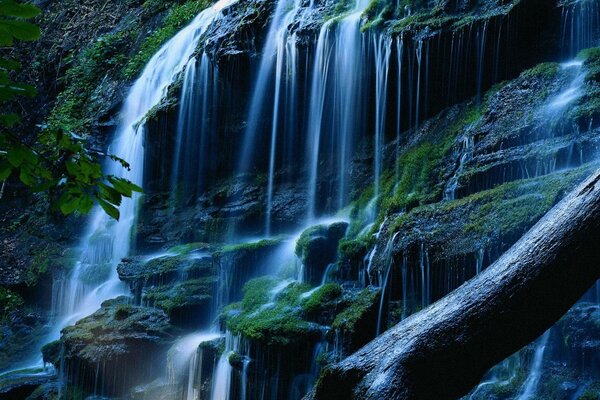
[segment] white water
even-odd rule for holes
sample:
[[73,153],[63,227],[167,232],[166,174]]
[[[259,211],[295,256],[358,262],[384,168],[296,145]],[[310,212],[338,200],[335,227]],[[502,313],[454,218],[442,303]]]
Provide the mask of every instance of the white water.
[[[340,20],[330,19],[321,28],[317,42],[314,59],[308,114],[307,162],[308,166],[308,201],[307,214],[309,222],[317,216],[316,204],[317,205],[319,167],[323,135],[327,122],[333,123],[334,129],[331,140],[338,153],[336,170],[339,181],[337,192],[337,206],[339,210],[346,204],[348,187],[347,181],[352,143],[361,125],[360,105],[363,96],[364,84],[361,78],[365,56],[365,48],[360,30],[362,13],[369,3],[364,0],[359,0],[352,11]],[[326,107],[329,93],[333,93],[331,110]],[[381,82],[386,82],[387,74],[381,78]],[[380,100],[384,97],[382,88]],[[382,108],[381,115],[386,115]],[[389,60],[389,51],[386,58]]]
[[523,386],[522,390],[517,399],[518,400],[529,400],[535,395],[539,381],[541,377],[544,353],[547,345],[550,334],[550,330],[547,330],[539,341],[535,352],[533,361],[529,375]]
[[[45,343],[58,339],[63,328],[92,313],[98,309],[103,301],[128,293],[126,286],[120,282],[116,268],[121,259],[129,254],[131,231],[135,221],[139,196],[135,195],[130,199],[125,198],[120,207],[120,220],[115,221],[108,217],[98,205],[93,209],[81,245],[81,256],[68,279],[61,283],[53,301],[53,313],[55,317],[51,334],[45,339]],[[144,152],[143,140],[144,132],[144,119],[147,113],[163,99],[169,87],[183,70],[196,48],[202,34],[223,8],[231,4],[234,0],[221,0],[201,13],[186,27],[165,44],[150,60],[130,90],[120,114],[120,122],[116,130],[115,137],[108,152],[124,159],[132,166],[129,171],[114,163],[109,164],[107,173],[127,179],[140,186],[143,182]],[[89,276],[102,267],[111,269],[104,278],[96,282],[90,282]]]

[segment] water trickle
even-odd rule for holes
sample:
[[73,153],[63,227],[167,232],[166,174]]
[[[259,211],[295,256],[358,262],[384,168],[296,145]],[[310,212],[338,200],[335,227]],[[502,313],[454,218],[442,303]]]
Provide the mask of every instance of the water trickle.
[[386,303],[386,297],[385,297],[388,284],[389,276],[394,264],[392,253],[394,249],[394,245],[397,238],[400,232],[396,232],[387,243],[383,254],[383,258],[385,262],[384,271],[380,270],[379,280],[381,291],[380,303],[378,312],[378,316],[376,332],[376,336],[380,335],[382,326],[383,310]]
[[530,372],[517,399],[518,400],[530,400],[536,393],[537,387],[542,374],[543,358],[550,334],[550,330],[548,329],[540,339],[535,352]]
[[375,51],[375,88],[375,130],[374,134],[375,138],[374,149],[374,198],[379,196],[379,188],[382,169],[383,146],[385,139],[386,114],[387,106],[387,92],[389,73],[392,39],[388,35],[377,34],[373,36],[373,44]]
[[570,59],[575,57],[579,51],[587,48],[594,47],[598,42],[598,32],[600,29],[600,7],[597,1],[589,1],[584,0],[571,2],[567,5],[562,7],[561,38],[561,42],[562,54],[565,59]]
[[[329,20],[321,28],[315,50],[308,113],[308,130],[307,153],[308,175],[308,200],[307,215],[309,220],[315,219],[317,212],[316,207],[317,203],[319,167],[323,149],[323,144],[327,138],[332,159],[337,158],[335,172],[338,183],[337,198],[337,208],[341,209],[347,202],[349,164],[353,141],[361,131],[364,110],[360,106],[366,88],[361,77],[364,72],[366,55],[365,37],[360,31],[362,11],[367,7],[369,1],[359,0],[352,11],[340,20]],[[325,100],[330,95],[334,104],[327,104]],[[381,79],[387,79],[387,75]]]

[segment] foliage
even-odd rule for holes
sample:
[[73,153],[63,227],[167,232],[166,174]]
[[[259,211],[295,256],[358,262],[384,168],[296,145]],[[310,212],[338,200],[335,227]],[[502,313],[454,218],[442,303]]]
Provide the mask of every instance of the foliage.
[[22,298],[16,293],[4,287],[0,287],[0,321],[6,320],[11,312],[14,311],[23,306],[24,303]]
[[[17,114],[2,114],[0,118],[0,180],[4,181],[12,177],[18,177],[23,184],[34,192],[48,191],[54,204],[53,208],[67,215],[75,212],[88,213],[95,204],[99,204],[109,216],[115,219],[119,218],[118,206],[122,203],[122,197],[131,197],[134,192],[141,192],[141,188],[125,179],[104,173],[99,160],[104,154],[88,150],[80,136],[57,127],[50,129],[44,127],[39,135],[18,135],[14,130],[20,119]],[[38,15],[40,11],[32,5],[16,3],[12,0],[1,0],[0,8],[0,45],[5,47],[12,46],[15,39],[29,41],[39,39],[40,29],[33,24],[24,20]],[[18,96],[35,96],[36,92],[34,88],[25,84],[14,82],[10,79],[10,74],[20,68],[20,64],[12,59],[0,58],[0,102],[8,106]],[[111,154],[110,158],[128,169],[129,165],[123,160]]]
[[[178,6],[174,6],[165,20],[163,26],[151,35],[143,44],[139,51],[129,62],[124,69],[123,73],[126,79],[133,79],[161,46],[196,15],[210,4],[210,0],[194,0]],[[150,0],[144,4],[144,7],[151,7],[156,1]]]

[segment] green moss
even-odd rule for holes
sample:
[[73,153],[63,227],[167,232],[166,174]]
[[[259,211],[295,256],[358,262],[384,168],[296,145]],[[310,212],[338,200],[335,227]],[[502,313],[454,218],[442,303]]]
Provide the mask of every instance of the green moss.
[[308,314],[315,314],[322,310],[328,303],[340,297],[342,293],[342,289],[340,285],[336,283],[329,283],[322,286],[313,293],[303,302],[302,307],[304,312]]
[[577,58],[583,61],[583,66],[586,72],[584,90],[582,96],[577,99],[575,106],[570,113],[571,117],[587,130],[590,121],[595,120],[597,125],[600,114],[600,48],[591,48],[582,51],[578,54]]
[[326,12],[324,18],[325,20],[329,20],[335,18],[339,18],[343,16],[354,8],[355,2],[354,0],[340,0],[335,2],[334,6],[327,11]]
[[44,363],[50,363],[58,367],[60,361],[61,341],[56,339],[55,341],[48,343],[43,346],[41,350],[43,358]]
[[114,312],[114,319],[119,320],[123,320],[129,317],[135,311],[134,307],[128,304],[119,304],[115,307]]
[[192,252],[200,250],[210,250],[211,246],[209,244],[200,242],[192,243],[183,244],[172,247],[167,250],[168,253],[174,253],[182,255],[187,255]]
[[560,65],[557,63],[551,62],[539,64],[532,68],[525,71],[521,74],[521,77],[527,79],[538,78],[546,80],[550,80],[555,78],[560,70]]
[[127,59],[122,48],[135,39],[134,28],[101,36],[94,44],[84,49],[79,55],[72,54],[66,62],[73,65],[66,73],[62,80],[65,85],[65,89],[57,98],[55,106],[50,114],[48,121],[50,125],[77,132],[86,132],[98,116],[98,104],[93,97],[104,95],[95,91],[102,80],[110,71],[119,70],[126,64]]
[[[439,137],[426,141],[421,142],[403,152],[398,161],[398,173],[397,177],[389,171],[384,176],[382,186],[385,195],[380,208],[388,213],[392,213],[437,201],[441,198],[443,188],[438,184],[441,180],[438,174],[444,160],[449,155],[458,135],[464,131],[467,127],[481,118],[482,108],[476,105],[472,105],[463,110],[452,125],[445,129]],[[379,218],[380,222],[383,218],[383,213]]]
[[351,333],[353,332],[358,322],[360,321],[373,305],[379,295],[379,291],[375,291],[367,288],[360,292],[360,293],[355,301],[347,308],[339,314],[336,317],[331,326],[335,330],[343,330],[344,332]]
[[259,250],[278,245],[283,241],[283,237],[278,237],[271,239],[265,239],[258,241],[252,242],[248,242],[236,244],[232,244],[223,246],[219,251],[219,253],[230,253],[244,251],[254,251]]
[[[222,320],[230,331],[237,334],[241,334],[247,338],[269,345],[284,346],[310,341],[317,340],[320,334],[317,325],[307,321],[303,318],[301,305],[304,299],[302,295],[310,290],[310,286],[298,283],[290,283],[282,289],[277,285],[285,285],[287,281],[281,281],[272,277],[263,277],[249,281],[244,288],[244,297],[241,303],[227,307],[222,314]],[[277,288],[281,291],[273,292]]]
[[174,310],[187,306],[207,304],[211,301],[213,288],[216,278],[212,276],[195,279],[192,279],[173,285],[160,286],[147,289],[144,293],[144,298],[147,303],[162,309],[170,315]]
[[[140,73],[143,67],[165,42],[176,34],[182,27],[188,23],[201,11],[209,6],[211,2],[208,0],[187,1],[183,4],[171,7],[169,14],[165,19],[161,28],[156,31],[145,40],[138,53],[131,58],[123,70],[124,77],[128,79],[132,79]],[[150,7],[157,0],[152,0],[147,3],[146,7]]]
[[295,253],[298,257],[302,257],[305,253],[307,246],[311,239],[315,237],[320,236],[327,237],[328,226],[324,225],[316,225],[310,227],[303,231],[296,243]]
[[459,201],[449,207],[455,207],[468,202],[481,204],[481,206],[472,211],[469,216],[469,222],[465,227],[466,234],[471,231],[484,235],[489,235],[493,232],[497,232],[502,235],[519,233],[531,226],[545,214],[564,194],[568,190],[587,176],[593,167],[587,166],[566,172],[560,172],[533,179],[516,181],[504,184],[490,190],[477,193]]
[[21,296],[7,288],[0,286],[0,322],[6,321],[10,318],[10,313],[19,309],[24,306],[24,302]]

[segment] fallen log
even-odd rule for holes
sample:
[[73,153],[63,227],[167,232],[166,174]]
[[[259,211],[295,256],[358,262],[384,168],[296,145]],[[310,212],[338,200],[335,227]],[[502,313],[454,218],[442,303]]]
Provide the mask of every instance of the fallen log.
[[458,398],[468,393],[491,367],[534,340],[558,320],[600,277],[600,171],[596,171],[593,175],[558,204],[506,253],[482,273],[429,307],[403,321],[352,355],[338,363],[324,369],[313,391],[304,400],[366,399],[438,400]]

